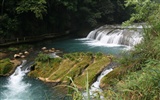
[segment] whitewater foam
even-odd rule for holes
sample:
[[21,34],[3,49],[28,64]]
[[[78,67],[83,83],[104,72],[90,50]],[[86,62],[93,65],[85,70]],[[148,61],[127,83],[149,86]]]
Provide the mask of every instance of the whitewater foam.
[[25,63],[26,65],[26,60],[23,60],[21,65],[17,67],[17,68],[13,74],[8,78],[8,82],[5,86],[4,84],[4,88],[6,88],[6,90],[2,92],[3,95],[4,96],[0,98],[3,100],[3,99],[6,100],[23,100],[23,96],[27,91],[27,90],[31,85],[32,84],[25,83],[23,80],[23,78],[25,75],[29,70],[25,69],[27,70],[22,71],[21,68]]

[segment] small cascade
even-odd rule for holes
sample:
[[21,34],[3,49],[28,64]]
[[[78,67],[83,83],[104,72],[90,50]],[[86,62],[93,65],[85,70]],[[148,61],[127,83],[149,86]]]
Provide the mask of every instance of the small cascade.
[[8,78],[8,83],[4,86],[6,89],[6,90],[2,92],[3,96],[3,97],[0,98],[3,100],[3,99],[6,100],[22,100],[24,95],[22,95],[26,93],[24,92],[27,92],[27,88],[31,86],[31,85],[24,82],[23,79],[23,78],[28,71],[29,73],[29,70],[25,69],[27,70],[22,71],[21,68],[25,65],[27,61],[25,60],[23,60],[21,65],[17,67],[17,68],[13,74]]
[[[98,95],[97,94],[97,93],[101,93],[102,91],[102,89],[100,87],[100,82],[103,77],[113,70],[112,68],[109,68],[103,71],[102,72],[101,74],[97,79],[91,86],[89,90],[89,95],[90,93],[92,99],[93,98]],[[85,92],[83,93],[84,99],[85,100],[85,98],[86,98],[88,94]],[[103,99],[103,96],[99,97],[102,99]]]
[[123,45],[127,46],[131,46],[131,47],[141,42],[142,38],[142,27],[134,27],[134,30],[132,27],[124,28],[120,27],[122,26],[111,26],[107,25],[109,26],[104,26],[94,30],[89,33],[87,37],[89,39],[97,40],[98,41],[105,44]]
[[91,94],[93,94],[93,92],[97,91],[101,92],[102,90],[100,88],[100,82],[103,77],[113,70],[111,67],[110,69],[108,69],[104,70],[98,78],[96,82],[95,82],[91,85],[91,89],[90,90]]

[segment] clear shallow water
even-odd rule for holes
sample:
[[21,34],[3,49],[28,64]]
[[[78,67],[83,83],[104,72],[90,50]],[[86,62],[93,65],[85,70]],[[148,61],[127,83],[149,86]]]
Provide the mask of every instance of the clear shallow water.
[[[12,80],[12,82],[10,82],[10,77],[0,77],[0,100],[66,100],[69,98],[64,98],[64,94],[59,91],[58,91],[38,80],[31,78],[28,77],[22,73],[21,72],[22,76],[15,78],[17,77],[13,77]],[[41,47],[45,46],[48,48],[55,48],[61,50],[65,52],[100,52],[108,54],[112,54],[117,55],[125,49],[126,49],[125,46],[119,46],[112,44],[103,44],[99,42],[94,40],[90,40],[85,38],[80,38],[82,39],[65,39],[57,41],[49,41],[41,43],[35,44],[37,49],[38,48],[41,49]],[[16,93],[18,94],[15,94]]]

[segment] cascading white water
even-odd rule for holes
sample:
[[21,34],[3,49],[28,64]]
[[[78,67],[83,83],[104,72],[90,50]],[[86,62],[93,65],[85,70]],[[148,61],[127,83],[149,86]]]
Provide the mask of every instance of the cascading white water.
[[2,92],[3,96],[3,97],[0,98],[3,100],[23,100],[25,92],[27,92],[27,90],[31,85],[32,84],[25,83],[23,80],[24,75],[30,70],[25,69],[27,70],[22,71],[21,68],[26,62],[26,60],[23,60],[21,65],[17,67],[17,68],[13,74],[8,78],[8,83],[4,86],[6,89],[6,90]]
[[113,70],[111,67],[110,69],[108,69],[104,70],[98,78],[96,82],[95,82],[91,85],[91,89],[90,90],[91,94],[93,94],[93,92],[97,91],[101,92],[102,90],[100,88],[100,82],[103,77]]
[[[111,68],[104,70],[94,83],[92,84],[89,90],[89,94],[90,94],[92,99],[93,98],[98,95],[97,94],[97,93],[101,93],[102,91],[102,89],[100,87],[100,82],[103,77],[113,70],[114,69]],[[88,94],[85,92],[83,94],[84,96],[84,100],[85,100],[85,98],[86,98]],[[103,99],[103,96],[102,96],[99,98]]]
[[134,27],[134,29],[131,28],[133,27],[123,28],[120,26],[104,26],[102,27],[101,27],[90,32],[87,37],[89,39],[97,40],[98,41],[105,44],[121,45],[129,46],[133,46],[141,42],[142,38],[142,27]]

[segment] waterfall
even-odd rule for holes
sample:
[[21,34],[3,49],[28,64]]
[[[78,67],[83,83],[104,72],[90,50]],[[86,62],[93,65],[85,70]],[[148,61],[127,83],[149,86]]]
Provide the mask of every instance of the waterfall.
[[[102,72],[95,82],[92,84],[89,90],[89,95],[90,93],[91,98],[93,98],[97,96],[97,93],[101,93],[102,91],[102,89],[100,87],[100,82],[103,77],[113,70],[112,68],[109,68],[103,71]],[[85,97],[86,99],[88,94],[85,92],[83,92],[83,96],[84,96],[83,100],[85,100]],[[100,99],[104,99],[104,97],[102,96],[100,96]]]
[[111,68],[104,70],[101,74],[97,79],[97,81],[92,84],[91,87],[90,92],[94,92],[97,91],[101,92],[102,91],[99,86],[100,86],[100,82],[103,77],[113,70],[114,69]]
[[103,26],[90,32],[87,37],[89,39],[90,39],[96,40],[102,43],[107,44],[120,45],[131,46],[131,47],[141,42],[142,38],[142,27],[140,26],[129,27],[123,28],[122,26],[118,26],[106,25],[107,26]]
[[30,85],[32,84],[25,83],[23,80],[23,78],[25,75],[29,70],[25,69],[27,70],[22,71],[21,68],[26,64],[26,60],[23,60],[21,65],[17,67],[17,68],[13,74],[8,78],[8,83],[4,86],[6,89],[5,91],[1,92],[3,96],[3,97],[0,98],[3,100],[3,99],[6,100],[23,100],[24,95],[27,95],[25,94],[27,91],[28,87],[32,86]]

